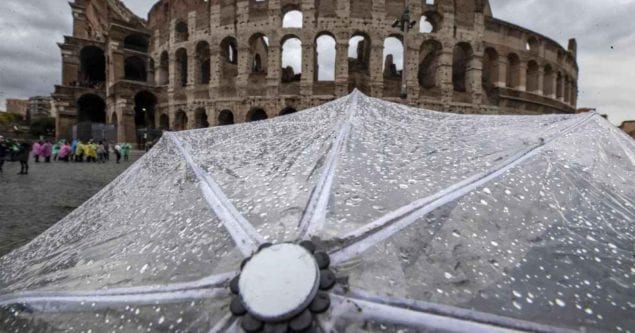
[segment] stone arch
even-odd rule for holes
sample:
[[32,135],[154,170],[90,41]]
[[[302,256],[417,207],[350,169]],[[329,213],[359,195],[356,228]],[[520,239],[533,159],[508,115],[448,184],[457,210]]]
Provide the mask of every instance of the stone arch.
[[315,68],[314,72],[315,74],[314,81],[335,81],[335,72],[337,51],[336,50],[336,39],[330,32],[320,32],[315,39]]
[[78,122],[106,123],[106,104],[104,100],[100,97],[94,94],[85,94],[80,97],[77,101],[77,114]]
[[201,107],[196,109],[194,114],[195,120],[195,128],[206,128],[210,125],[208,121],[206,110]]
[[249,122],[264,120],[268,118],[267,114],[264,109],[257,107],[253,107],[255,108],[250,109],[248,113],[247,112],[246,120]]
[[537,92],[539,89],[539,66],[536,61],[532,60],[527,63],[526,78],[526,90],[529,92]]
[[543,93],[546,96],[555,96],[554,85],[555,80],[554,79],[554,72],[551,66],[552,65],[547,64],[544,68]]
[[437,79],[437,74],[439,66],[439,62],[442,50],[442,45],[439,41],[433,40],[424,41],[420,47],[419,58],[418,81],[421,88],[430,89],[438,86]]
[[125,37],[123,45],[125,49],[128,49],[146,53],[148,50],[149,44],[148,39],[144,36],[140,34],[131,34]]
[[196,83],[205,85],[210,83],[211,68],[210,65],[211,61],[210,54],[210,48],[209,44],[205,41],[199,41],[196,47],[196,64],[197,72]]
[[530,36],[527,40],[525,45],[525,49],[528,51],[533,53],[537,53],[539,49],[539,43],[536,37],[532,36]]
[[80,85],[85,86],[92,86],[104,82],[106,78],[106,67],[104,51],[102,49],[95,46],[86,46],[80,50],[80,71],[78,76]]
[[155,113],[157,101],[157,97],[153,94],[145,90],[140,92],[135,95],[134,100],[135,104],[134,108],[135,114],[134,118],[135,120],[135,127],[137,130],[144,129],[155,129]]
[[288,115],[294,113],[298,112],[297,111],[295,108],[291,107],[286,107],[278,114],[281,116]]
[[349,92],[356,88],[367,94],[370,93],[370,71],[369,73],[372,45],[372,41],[367,33],[358,31],[353,34],[349,40],[348,57],[348,81]]
[[187,114],[182,110],[178,110],[175,115],[174,128],[177,131],[187,130],[188,119]]
[[460,42],[455,45],[453,53],[452,80],[454,91],[461,92],[468,92],[469,90],[468,79],[467,75],[470,67],[470,61],[472,60],[473,54],[472,48],[470,44],[466,42]]
[[434,33],[438,32],[442,24],[443,16],[436,11],[428,11],[422,14],[419,21],[419,33]]
[[219,114],[217,119],[218,125],[222,126],[235,124],[234,123],[234,115],[232,111],[228,110],[222,110]]
[[164,113],[160,115],[159,120],[159,128],[166,131],[170,129],[169,120],[169,116],[166,114]]
[[282,14],[282,28],[303,28],[303,13],[297,6],[293,5],[292,6],[288,6],[283,9]]
[[224,63],[237,64],[237,59],[238,55],[237,48],[237,42],[234,37],[228,36],[223,39],[220,44],[220,51],[221,57]]
[[179,48],[175,54],[175,64],[176,64],[175,68],[176,72],[175,75],[177,82],[177,87],[183,87],[187,86],[188,82],[188,59],[187,50],[184,48]]
[[520,59],[518,55],[514,53],[510,53],[507,57],[507,68],[506,87],[516,89],[520,86]]
[[556,98],[558,99],[562,99],[563,97],[564,92],[563,89],[563,76],[561,72],[559,72],[557,73],[556,84]]
[[393,35],[384,39],[383,58],[383,96],[388,97],[396,97],[401,95],[401,90],[403,70],[404,60],[404,50],[402,41],[400,35]]
[[287,35],[282,38],[280,43],[281,47],[281,82],[283,83],[296,82],[301,80],[302,70],[302,41],[295,35]]
[[496,83],[499,82],[499,56],[497,50],[491,47],[485,49],[483,58],[482,81],[483,87],[488,90],[496,86]]
[[175,28],[175,42],[177,43],[184,42],[189,40],[189,28],[187,23],[183,21],[180,21],[176,23]]
[[124,60],[124,79],[127,80],[146,82],[147,80],[147,74],[146,67],[147,67],[145,59],[140,56],[135,55],[128,57]]
[[268,54],[268,38],[264,34],[260,33],[256,33],[250,37],[249,42],[249,48],[251,63],[251,74],[267,74]]
[[165,85],[169,84],[169,56],[167,51],[163,51],[161,55],[159,61],[159,68],[157,77],[157,81],[159,85]]

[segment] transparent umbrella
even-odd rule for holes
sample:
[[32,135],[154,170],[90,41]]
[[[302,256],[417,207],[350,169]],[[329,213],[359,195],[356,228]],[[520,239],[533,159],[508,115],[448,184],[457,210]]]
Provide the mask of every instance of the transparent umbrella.
[[27,245],[0,259],[0,331],[15,332],[77,331],[224,332],[256,331],[375,332],[632,331],[635,326],[635,143],[597,114],[530,116],[486,116],[448,114],[416,109],[368,97],[357,92],[319,107],[267,121],[166,134],[153,149],[93,198]]

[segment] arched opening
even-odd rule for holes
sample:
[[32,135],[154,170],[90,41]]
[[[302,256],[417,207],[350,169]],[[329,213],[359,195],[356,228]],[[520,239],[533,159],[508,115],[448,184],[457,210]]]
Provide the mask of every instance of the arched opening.
[[149,44],[147,38],[139,34],[132,34],[127,36],[124,40],[124,48],[141,52],[147,53]]
[[118,127],[119,129],[118,122],[118,117],[116,112],[113,112],[111,116],[111,120],[110,124],[114,127],[114,138],[117,139],[118,137]]
[[186,113],[182,110],[178,110],[175,116],[175,118],[174,129],[177,131],[181,131],[187,129],[188,119]]
[[189,40],[189,31],[187,23],[181,21],[176,24],[175,29],[175,42],[179,43],[180,42],[184,42]]
[[460,42],[454,47],[453,58],[452,79],[454,91],[461,92],[467,92],[468,90],[467,74],[471,59],[472,59],[472,48],[470,44],[464,42]]
[[507,87],[510,88],[517,89],[520,84],[520,61],[519,56],[513,53],[509,54],[507,58],[508,62],[507,74],[506,83]]
[[499,79],[499,56],[497,52],[494,48],[486,48],[484,54],[483,60],[482,81],[483,86],[486,91],[491,89],[495,87]]
[[538,40],[534,37],[530,37],[527,41],[525,47],[527,51],[534,52],[538,52],[539,46]]
[[78,118],[78,122],[106,123],[106,105],[103,99],[96,95],[92,94],[88,94],[80,97],[77,102]]
[[221,42],[220,49],[220,53],[224,63],[237,64],[237,43],[234,37],[225,37]]
[[300,81],[302,73],[302,43],[300,39],[295,36],[288,36],[282,39],[281,66],[281,82],[286,83]]
[[439,61],[442,49],[441,43],[435,40],[426,40],[421,46],[419,55],[420,63],[419,61],[418,79],[420,86],[425,89],[431,89],[438,86],[437,81],[437,74],[439,66]]
[[383,68],[384,78],[400,78],[403,70],[403,56],[404,54],[403,45],[400,39],[396,37],[389,37],[384,40],[383,63]]
[[316,56],[316,68],[315,73],[317,81],[335,81],[336,48],[336,41],[334,37],[328,34],[321,34],[316,39],[316,44],[315,48]]
[[356,33],[349,39],[348,58],[348,62],[349,92],[356,88],[367,94],[370,93],[370,75],[369,70],[372,42],[368,35],[364,33]]
[[196,82],[199,84],[209,84],[211,75],[210,70],[210,48],[208,42],[202,41],[197,44],[196,51],[196,57],[198,73]]
[[175,55],[176,59],[176,75],[178,87],[183,87],[187,86],[188,82],[188,61],[187,52],[185,48],[181,48],[177,50]]
[[438,12],[434,11],[424,13],[420,18],[419,23],[419,33],[436,33],[441,25],[442,17]]
[[292,114],[297,112],[297,110],[291,107],[286,107],[281,111],[279,115],[282,116]]
[[550,65],[546,65],[544,69],[544,77],[543,90],[543,94],[546,96],[555,96],[554,87],[554,72],[551,66]]
[[136,94],[134,98],[135,104],[134,111],[135,109],[135,127],[137,130],[146,129],[155,129],[155,110],[157,102],[157,99],[155,95],[147,91],[143,91]]
[[302,28],[303,26],[303,15],[301,11],[296,9],[295,9],[287,11],[283,16],[282,21],[282,28]]
[[79,84],[82,86],[86,86],[90,87],[105,82],[106,72],[104,51],[97,47],[91,46],[86,46],[80,52],[80,63]]
[[169,116],[166,114],[161,114],[160,118],[159,119],[159,128],[162,130],[167,131],[170,129],[169,122]]
[[535,60],[534,62],[533,60],[528,63],[527,67],[526,78],[527,82],[526,83],[526,88],[528,92],[537,92],[539,89],[539,67]]
[[252,61],[250,62],[252,63],[251,70],[252,74],[263,74],[266,76],[267,72],[268,56],[268,41],[267,37],[259,33],[252,36],[249,41],[249,49]]
[[253,108],[248,112],[247,116],[247,120],[248,122],[259,121],[267,119],[268,117],[266,113],[263,109],[259,108]]
[[203,108],[197,108],[195,112],[195,127],[198,128],[205,128],[209,127],[209,122],[208,122],[206,110]]
[[146,82],[147,80],[146,64],[145,59],[139,56],[132,56],[125,59],[124,64],[124,79],[127,80]]
[[218,120],[218,124],[221,126],[230,125],[234,124],[234,117],[233,113],[229,110],[223,110],[219,113]]
[[161,55],[159,63],[158,82],[159,85],[167,85],[169,82],[169,56],[166,50]]
[[383,59],[383,76],[384,88],[383,95],[386,97],[396,97],[401,95],[401,80],[403,71],[404,53],[403,45],[400,39],[396,37],[389,37],[384,40]]
[[563,87],[563,77],[561,73],[559,72],[557,73],[556,86],[556,98],[559,99],[563,99],[563,92],[564,94]]
[[571,91],[570,78],[567,76],[565,76],[564,81],[564,99],[565,103],[569,103],[570,101],[570,96],[571,94],[570,89]]

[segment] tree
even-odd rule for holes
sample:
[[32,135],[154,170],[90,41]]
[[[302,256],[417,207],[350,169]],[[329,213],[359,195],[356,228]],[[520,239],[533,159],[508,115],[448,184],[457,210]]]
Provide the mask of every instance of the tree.
[[31,135],[36,136],[34,137],[46,136],[50,137],[55,136],[55,118],[40,118],[32,121],[30,131]]

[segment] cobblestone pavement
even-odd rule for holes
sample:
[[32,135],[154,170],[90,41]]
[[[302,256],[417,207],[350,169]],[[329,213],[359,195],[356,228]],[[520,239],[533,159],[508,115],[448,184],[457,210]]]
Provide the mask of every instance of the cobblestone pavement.
[[112,155],[110,161],[105,164],[89,163],[66,163],[62,162],[42,163],[35,163],[31,159],[29,175],[17,175],[21,166],[17,162],[6,162],[3,167],[4,173],[0,175],[0,257],[14,249],[27,243],[64,217],[69,213],[95,194],[130,166],[134,160],[141,156],[141,152],[132,152],[130,162],[115,163]]

